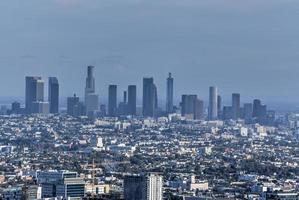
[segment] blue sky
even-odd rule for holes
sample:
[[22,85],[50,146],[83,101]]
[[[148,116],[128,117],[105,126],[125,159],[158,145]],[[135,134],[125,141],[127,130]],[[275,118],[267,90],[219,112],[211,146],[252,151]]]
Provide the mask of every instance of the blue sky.
[[45,79],[49,76],[58,76],[60,83],[62,96],[68,96],[75,92],[79,95],[83,94],[87,65],[96,65],[96,83],[97,91],[102,98],[106,98],[108,84],[118,84],[121,91],[131,84],[137,84],[139,88],[139,96],[141,96],[142,76],[153,76],[158,87],[159,96],[165,99],[165,80],[169,71],[173,73],[175,80],[175,95],[179,96],[184,93],[195,93],[205,100],[208,95],[208,86],[217,85],[222,95],[229,99],[232,92],[240,92],[245,99],[259,97],[268,101],[280,102],[284,101],[293,103],[299,101],[299,27],[297,22],[299,18],[299,0],[294,0],[25,0],[6,0],[0,2],[0,65],[1,69],[0,78],[0,96],[24,96],[24,80],[26,75],[41,75]]

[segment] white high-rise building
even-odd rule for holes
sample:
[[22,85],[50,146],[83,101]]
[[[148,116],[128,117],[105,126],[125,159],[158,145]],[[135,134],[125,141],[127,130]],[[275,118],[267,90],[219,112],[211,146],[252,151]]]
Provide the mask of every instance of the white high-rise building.
[[97,147],[99,148],[103,148],[103,139],[100,137],[98,137],[97,140]]
[[150,174],[147,178],[147,200],[162,200],[163,198],[163,180],[162,176],[161,176],[157,174]]

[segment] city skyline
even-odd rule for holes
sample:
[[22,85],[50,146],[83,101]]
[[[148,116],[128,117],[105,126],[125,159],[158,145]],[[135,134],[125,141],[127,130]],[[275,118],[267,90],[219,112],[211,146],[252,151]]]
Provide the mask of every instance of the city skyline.
[[[283,106],[290,105],[294,107],[297,103],[296,99],[290,99],[280,95],[276,97],[271,96],[266,97],[263,95],[258,96],[259,92],[256,92],[256,94],[250,95],[246,91],[242,91],[237,87],[231,90],[222,86],[217,85],[218,90],[221,90],[220,94],[223,99],[223,103],[227,103],[231,101],[231,95],[237,91],[242,94],[241,104],[250,101],[255,98],[260,98],[274,106]],[[104,103],[108,103],[108,99],[107,90],[108,86],[112,84],[118,86],[118,91],[117,96],[121,97],[123,91],[127,89],[126,85],[120,84],[114,84],[118,81],[112,81],[108,85],[104,85],[100,83],[95,84],[95,88],[103,88],[103,90],[96,89],[95,94],[99,95],[99,101]],[[165,92],[167,89],[167,83],[165,83],[165,79],[168,73],[167,73],[161,79],[161,74],[156,77],[152,77],[156,80],[160,80],[164,78],[164,82],[157,84],[158,90],[158,100],[160,106],[164,109],[165,105],[160,105],[161,104],[166,104],[167,96]],[[199,95],[199,97],[205,101],[209,101],[209,92],[207,88],[211,86],[206,84],[204,85],[207,87],[202,90],[196,89],[192,90],[189,88],[185,88],[185,91],[191,91],[188,93],[193,93]],[[81,84],[78,88],[83,88],[83,91],[78,90],[75,86],[70,92],[60,94],[61,101],[64,102],[63,99],[68,97],[75,93],[81,98],[85,97],[84,91],[85,85]],[[128,85],[136,85],[132,83],[134,83],[138,86],[137,89],[137,102],[140,106],[142,99],[142,78],[150,76],[142,76],[144,77],[139,77],[139,81],[134,81],[128,82]],[[4,104],[9,100],[17,100],[22,102],[26,100],[23,96],[24,91],[18,95],[8,96],[4,95],[0,95],[0,104]],[[175,84],[173,100],[174,98],[174,104],[178,104],[181,99],[181,95],[185,93],[183,89],[180,94],[178,88],[176,87],[180,88],[180,85],[178,82],[176,73],[175,75],[174,73],[176,84]],[[49,75],[42,76],[38,74],[38,77],[53,77]],[[64,91],[65,87],[62,85],[59,91]],[[49,83],[45,81],[44,86],[48,87]],[[48,98],[48,93],[45,93],[45,98]],[[80,76],[84,77],[84,73]],[[59,77],[55,77],[60,81]],[[181,85],[185,85],[182,81]],[[84,68],[86,72],[85,66],[81,68]],[[22,85],[22,89],[25,84]],[[97,77],[95,78],[102,79]],[[62,80],[62,82],[66,82]]]
[[[109,96],[107,92],[109,89],[109,85],[116,85],[118,89],[116,94],[117,96],[117,104],[121,102],[123,98],[122,96],[124,91],[128,92],[126,86],[122,85],[112,84],[108,84],[105,89],[106,91],[102,91],[99,95],[93,87],[91,95],[98,98],[99,105],[102,104],[109,104]],[[247,103],[257,98],[261,99],[268,104],[275,107],[280,106],[287,108],[287,106],[292,107],[295,109],[295,102],[290,102],[286,101],[284,102],[280,102],[272,101],[268,99],[264,99],[257,96],[250,97],[244,93],[236,93],[238,94],[242,94],[242,97],[240,101],[241,104]],[[164,80],[164,84],[160,85],[154,85],[157,87],[158,101],[158,107],[164,110],[167,104],[167,86],[170,73],[169,71],[168,75],[169,76],[165,75]],[[18,96],[4,97],[0,95],[0,105],[6,105],[12,101],[18,101],[25,105],[25,96]],[[177,84],[176,77],[171,76],[173,86],[174,78],[175,80],[175,87],[172,88],[173,92],[173,105],[176,106],[181,102],[181,96],[188,92],[183,92],[182,94],[178,94],[176,90]],[[223,93],[222,88],[221,91],[216,94],[221,99],[221,103],[225,105],[231,103],[231,95],[236,94],[233,90],[228,93]],[[86,85],[84,88],[85,92],[78,93],[74,92],[77,90],[70,91],[71,95],[66,96],[60,95],[60,92],[63,87],[59,87],[59,101],[65,106],[66,102],[66,98],[75,94],[79,97],[84,99],[86,91]],[[137,94],[136,93],[137,106],[142,106],[142,80],[140,84],[135,85]],[[190,92],[197,95],[198,95],[200,99],[209,104],[209,89],[204,90],[206,91],[195,93],[197,92]],[[42,80],[44,87],[50,89],[50,82]],[[43,99],[49,99],[49,93],[45,92]],[[94,70],[96,67],[94,66],[87,66],[87,70],[92,67],[92,74],[94,74]],[[45,78],[54,78],[60,81],[57,77],[46,76]],[[43,78],[42,76],[25,76],[28,77],[34,77]],[[166,91],[161,91],[161,88],[165,88],[163,87],[166,86]],[[211,87],[216,87],[219,91],[220,86],[208,86]],[[94,83],[93,83],[95,88],[99,85]],[[144,76],[141,80],[148,77]],[[185,91],[189,91],[187,87]],[[87,78],[85,81],[88,81],[88,76]],[[85,67],[84,67],[86,72],[86,65]],[[152,78],[157,79],[154,77],[150,77]],[[105,92],[106,94],[101,95]],[[94,79],[98,77],[93,77]],[[81,75],[84,76],[84,74]],[[166,82],[165,81],[167,77]]]
[[106,0],[10,0],[0,2],[0,66],[0,188],[0,199],[11,200],[95,200],[207,200],[211,199],[232,200],[299,200],[299,94],[298,90],[299,58],[299,28],[295,20],[299,17],[299,0]]
[[[91,119],[98,117],[124,117],[129,116],[136,117],[136,116],[156,118],[164,116],[170,117],[173,114],[180,114],[180,116],[188,120],[206,120],[210,121],[221,120],[236,120],[243,119],[247,123],[259,123],[263,125],[274,125],[276,112],[273,108],[269,108],[266,104],[262,104],[262,100],[258,99],[253,99],[252,103],[246,102],[241,106],[241,93],[232,93],[232,97],[231,104],[222,105],[222,98],[218,90],[217,86],[209,86],[209,100],[207,108],[208,112],[206,117],[204,102],[195,94],[183,94],[178,105],[173,104],[174,80],[170,72],[166,81],[167,87],[165,108],[160,108],[158,100],[159,98],[157,94],[158,88],[155,84],[153,77],[143,77],[142,96],[142,112],[137,112],[137,100],[136,85],[129,85],[127,90],[123,91],[123,100],[118,103],[118,99],[117,85],[109,85],[108,90],[108,104],[100,104],[98,96],[95,92],[95,87],[94,66],[87,66],[87,72],[85,92],[85,99],[83,103],[80,98],[75,95],[67,97],[67,108],[66,113],[71,116],[77,117],[86,116]],[[6,114],[48,114],[50,113],[57,114],[66,112],[59,107],[59,80],[55,77],[49,77],[49,82],[48,91],[49,97],[47,102],[44,98],[44,81],[42,77],[26,76],[25,80],[26,84],[25,93],[25,108],[22,108],[20,103],[15,101],[11,103],[11,109],[7,110],[6,106],[1,106],[1,113]]]

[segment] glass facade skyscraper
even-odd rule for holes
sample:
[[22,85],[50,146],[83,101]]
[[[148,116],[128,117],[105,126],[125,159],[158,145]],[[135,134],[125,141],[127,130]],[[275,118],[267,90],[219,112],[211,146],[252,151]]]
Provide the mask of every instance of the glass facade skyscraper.
[[49,107],[50,113],[58,113],[59,111],[59,86],[58,79],[55,77],[49,77],[48,88],[48,95]]
[[117,115],[117,85],[109,85],[108,98],[108,116],[112,117],[116,117]]
[[155,115],[155,110],[156,112],[158,102],[157,97],[157,89],[154,83],[154,79],[152,77],[150,78],[144,78],[143,81],[143,116],[146,117],[154,117]]
[[173,91],[174,93],[173,88],[174,80],[171,73],[169,73],[169,75],[167,79],[167,87],[166,102],[166,112],[168,113],[172,113],[173,111]]

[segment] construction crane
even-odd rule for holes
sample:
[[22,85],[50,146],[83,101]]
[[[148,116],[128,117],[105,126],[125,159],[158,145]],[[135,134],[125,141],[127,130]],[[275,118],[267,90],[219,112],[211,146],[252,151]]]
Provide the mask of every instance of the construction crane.
[[[91,193],[92,197],[95,197],[96,195],[95,184],[96,186],[96,175],[98,170],[103,168],[107,168],[118,165],[123,164],[130,164],[130,162],[128,161],[114,161],[106,160],[100,164],[96,163],[95,160],[96,159],[93,159],[91,164],[84,165],[85,170],[90,170],[91,172],[91,180],[92,178],[91,184],[92,188]],[[91,171],[90,169],[91,167]]]

